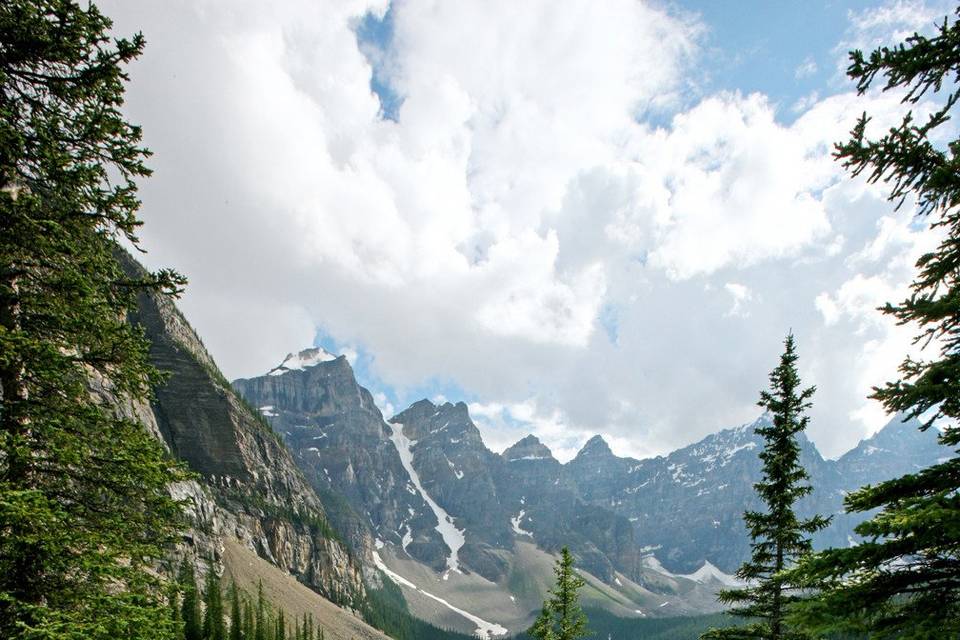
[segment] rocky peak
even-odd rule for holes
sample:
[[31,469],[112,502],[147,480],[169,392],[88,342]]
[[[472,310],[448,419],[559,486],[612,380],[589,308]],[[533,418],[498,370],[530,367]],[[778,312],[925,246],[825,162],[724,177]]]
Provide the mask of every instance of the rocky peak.
[[612,458],[616,457],[605,440],[601,435],[593,435],[584,445],[578,453],[575,460],[582,460],[591,459],[595,460]]
[[275,376],[284,374],[290,371],[300,371],[318,364],[335,360],[345,356],[337,356],[330,353],[321,347],[312,347],[300,351],[296,353],[288,353],[279,365],[270,370],[267,375]]
[[513,462],[523,460],[554,460],[551,450],[546,446],[535,436],[530,434],[517,442],[504,451],[501,455],[508,462]]
[[389,420],[392,424],[403,424],[404,431],[410,439],[423,444],[430,442],[459,445],[480,450],[485,448],[479,431],[472,421],[466,403],[460,402],[455,404],[447,402],[437,406],[428,400],[424,399],[415,403]]

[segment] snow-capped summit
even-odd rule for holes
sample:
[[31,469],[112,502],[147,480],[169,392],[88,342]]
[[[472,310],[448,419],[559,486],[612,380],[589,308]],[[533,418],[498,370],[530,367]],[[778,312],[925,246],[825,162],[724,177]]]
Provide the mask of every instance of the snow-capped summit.
[[303,350],[297,353],[289,353],[279,365],[268,372],[268,375],[275,376],[294,370],[302,370],[308,367],[314,366],[320,363],[335,360],[338,356],[330,353],[321,347],[311,347]]

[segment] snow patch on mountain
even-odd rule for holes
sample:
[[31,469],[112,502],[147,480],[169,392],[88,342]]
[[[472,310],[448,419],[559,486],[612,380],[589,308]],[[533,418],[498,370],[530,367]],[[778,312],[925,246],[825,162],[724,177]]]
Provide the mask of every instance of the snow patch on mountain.
[[715,580],[729,587],[742,587],[744,583],[735,576],[725,573],[708,561],[705,561],[703,565],[696,571],[690,574],[681,575],[675,576],[689,579],[702,584],[710,581]]
[[268,375],[274,376],[281,375],[289,371],[300,370],[325,362],[335,360],[338,356],[330,353],[321,347],[309,348],[296,353],[289,353],[279,365],[268,372]]
[[514,532],[518,535],[524,535],[528,536],[533,537],[533,533],[522,528],[521,524],[525,515],[525,510],[520,510],[517,516],[511,517],[511,525]]
[[438,521],[436,529],[450,550],[447,560],[448,571],[460,572],[458,554],[465,541],[464,531],[457,528],[449,514],[435,502],[422,486],[418,472],[413,468],[413,455],[412,448],[415,442],[409,440],[403,433],[403,425],[396,423],[386,423],[391,431],[391,439],[399,454],[402,465],[406,471],[414,488],[418,491],[435,515]]
[[465,618],[477,626],[474,635],[479,638],[486,640],[493,637],[506,635],[508,630],[501,625],[484,620],[451,604],[450,602],[423,589],[387,567],[378,551],[383,548],[385,544],[378,538],[375,542],[376,549],[372,553],[375,566],[394,582],[400,586],[405,586],[416,591],[437,602]]

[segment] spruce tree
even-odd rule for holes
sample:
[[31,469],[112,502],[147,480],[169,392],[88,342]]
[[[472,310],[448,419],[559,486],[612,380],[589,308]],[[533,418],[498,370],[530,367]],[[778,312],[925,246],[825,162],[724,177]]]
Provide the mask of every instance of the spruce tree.
[[814,387],[803,388],[796,367],[797,357],[793,335],[789,334],[784,342],[785,348],[778,365],[770,375],[770,390],[762,391],[758,405],[766,410],[771,418],[770,424],[757,428],[757,433],[764,438],[764,449],[759,455],[763,465],[763,477],[754,486],[765,507],[765,511],[746,511],[743,517],[751,538],[751,558],[740,567],[736,576],[748,586],[721,591],[718,597],[721,602],[734,605],[730,614],[749,619],[743,626],[709,630],[702,638],[717,639],[761,638],[765,640],[803,639],[809,636],[786,621],[788,606],[799,599],[797,591],[784,577],[784,570],[812,551],[810,535],[827,526],[829,520],[819,516],[799,520],[794,509],[797,501],[812,491],[807,474],[799,462],[800,451],[797,436],[806,429],[808,422],[805,412],[811,405],[810,399],[815,391]]
[[[957,80],[960,75],[960,20],[944,18],[932,37],[915,34],[896,46],[879,48],[867,55],[853,50],[848,73],[862,96],[882,77],[882,89],[902,92],[902,103],[910,110],[900,124],[874,140],[867,137],[868,114],[861,116],[848,141],[837,145],[836,157],[854,174],[889,186],[889,199],[899,206],[910,199],[916,203],[918,221],[924,221],[944,235],[939,247],[919,258],[910,296],[901,302],[883,306],[882,311],[902,324],[914,325],[918,332],[915,343],[924,348],[920,358],[907,357],[900,368],[900,379],[875,389],[873,395],[889,411],[921,420],[923,430],[940,427],[939,442],[954,449],[960,447],[960,255],[960,141],[953,124],[943,127],[954,114],[960,91]],[[960,457],[953,456],[924,469],[850,493],[844,501],[847,512],[876,514],[855,529],[864,541],[851,548],[827,550],[810,558],[797,569],[796,578],[812,589],[820,589],[819,597],[798,607],[795,617],[816,630],[867,632],[871,637],[950,638],[960,637]],[[935,105],[932,114],[922,121],[915,120],[911,108],[921,102]],[[946,132],[952,139],[937,142]]]
[[179,584],[175,581],[171,581],[168,585],[168,605],[173,632],[173,636],[175,640],[184,640],[183,624],[180,597],[180,589]]
[[195,573],[193,565],[186,558],[181,565],[177,580],[182,594],[181,613],[181,618],[183,622],[183,634],[185,640],[202,640],[202,622],[199,598],[197,590]]
[[255,633],[255,626],[253,608],[249,598],[244,598],[243,605],[243,636],[245,640],[253,640]]
[[240,603],[239,590],[236,583],[232,583],[230,591],[230,599],[231,603],[230,614],[230,621],[229,636],[230,640],[243,640],[242,621],[242,616]]
[[267,640],[266,600],[264,595],[262,581],[258,581],[258,588],[255,625],[254,640]]
[[165,590],[152,569],[181,526],[181,510],[166,488],[182,474],[140,422],[122,415],[118,407],[146,399],[160,375],[148,364],[148,346],[141,332],[125,322],[139,290],[174,292],[183,281],[171,271],[129,279],[118,264],[114,251],[119,238],[136,245],[137,214],[136,179],[148,175],[140,130],[123,119],[124,66],[142,52],[143,37],[113,39],[110,21],[91,4],[65,0],[5,0],[0,3],[0,638],[172,638],[174,631],[164,600]]
[[226,640],[226,631],[224,623],[224,615],[219,577],[217,575],[215,569],[211,566],[207,573],[205,581],[203,628],[203,640]]
[[530,636],[538,640],[576,640],[587,636],[587,619],[579,604],[579,590],[585,585],[585,581],[574,570],[574,559],[568,548],[564,546],[554,568],[556,584],[549,592],[540,614],[528,632]]
[[276,631],[275,636],[275,640],[286,640],[286,626],[284,612],[281,608],[277,614]]

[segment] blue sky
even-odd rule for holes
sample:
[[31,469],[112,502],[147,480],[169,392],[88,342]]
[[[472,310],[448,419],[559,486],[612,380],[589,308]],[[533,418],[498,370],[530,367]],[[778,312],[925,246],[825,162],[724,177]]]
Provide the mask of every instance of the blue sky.
[[865,109],[884,127],[903,114],[897,96],[873,92],[859,98],[843,75],[846,48],[896,42],[916,29],[928,30],[951,7],[936,0],[879,0],[872,2],[660,2],[565,0],[478,2],[286,0],[267,4],[237,0],[126,3],[110,0],[103,7],[121,32],[144,30],[149,47],[133,69],[127,111],[143,127],[155,174],[141,189],[148,263],[175,266],[192,279],[181,305],[229,378],[265,373],[288,353],[313,343],[350,355],[360,379],[376,393],[386,414],[421,397],[466,400],[488,444],[498,450],[532,431],[566,459],[592,434],[603,433],[618,454],[655,456],[756,416],[755,402],[790,328],[798,339],[803,379],[818,386],[809,434],[827,456],[836,456],[885,424],[888,416],[867,397],[872,386],[888,380],[910,347],[910,333],[876,314],[876,306],[905,294],[917,257],[937,240],[904,209],[894,213],[881,188],[850,180],[830,152]]

